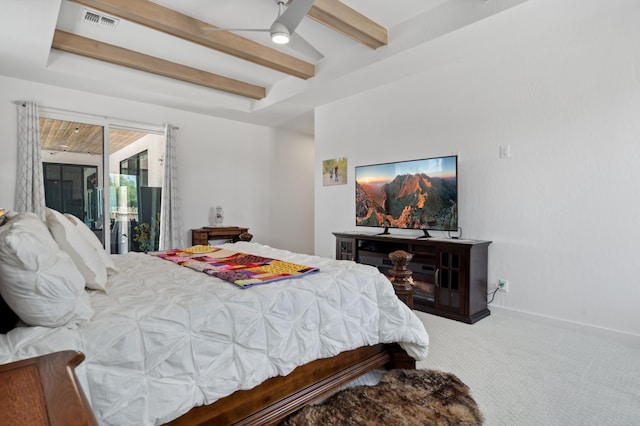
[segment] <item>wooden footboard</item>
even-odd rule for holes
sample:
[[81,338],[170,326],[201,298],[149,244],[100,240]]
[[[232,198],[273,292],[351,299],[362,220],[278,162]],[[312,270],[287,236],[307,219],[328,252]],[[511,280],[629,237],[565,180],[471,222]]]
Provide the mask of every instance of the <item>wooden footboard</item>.
[[297,368],[289,375],[271,378],[250,390],[238,391],[209,405],[197,407],[170,423],[170,425],[232,425],[264,425],[276,423],[289,414],[314,401],[323,398],[342,385],[372,370],[382,368],[415,368],[415,361],[410,357],[396,344],[363,347],[342,353],[333,357],[314,361]]

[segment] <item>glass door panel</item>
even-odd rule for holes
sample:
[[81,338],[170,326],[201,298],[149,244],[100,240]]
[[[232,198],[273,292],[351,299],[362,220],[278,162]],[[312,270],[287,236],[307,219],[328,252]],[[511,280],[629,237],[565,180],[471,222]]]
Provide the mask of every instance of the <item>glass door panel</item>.
[[110,236],[111,246],[110,250],[112,254],[122,254],[131,251],[132,223],[134,228],[138,220],[138,185],[136,176],[117,174],[110,174],[110,186],[109,188],[111,232]]
[[45,201],[47,207],[76,216],[90,228],[104,244],[104,230],[102,194],[103,146],[103,126],[46,117],[41,117],[39,121],[44,175]]
[[159,242],[162,186],[164,171],[164,135],[114,128],[110,128],[110,141],[127,139],[127,144],[110,143],[109,208],[111,227],[111,253],[124,253],[130,251],[153,251],[159,249]]

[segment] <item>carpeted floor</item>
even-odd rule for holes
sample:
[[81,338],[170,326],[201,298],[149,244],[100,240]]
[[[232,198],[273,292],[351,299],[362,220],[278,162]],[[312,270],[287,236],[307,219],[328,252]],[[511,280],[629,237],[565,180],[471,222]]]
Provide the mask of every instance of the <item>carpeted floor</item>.
[[613,334],[597,333],[581,329],[571,329],[547,322],[530,320],[504,314],[495,309],[490,316],[471,325],[419,312],[415,312],[425,325],[430,337],[429,354],[425,360],[418,363],[417,368],[452,372],[467,385],[485,418],[485,426],[570,426],[623,426],[640,425],[640,339],[631,337],[622,339]]
[[453,374],[432,370],[393,370],[383,374],[379,383],[374,386],[358,386],[345,389],[330,397],[321,404],[308,406],[292,414],[282,422],[283,426],[348,426],[392,425],[396,426],[443,425],[476,426],[482,424],[483,417],[469,391],[468,387]]

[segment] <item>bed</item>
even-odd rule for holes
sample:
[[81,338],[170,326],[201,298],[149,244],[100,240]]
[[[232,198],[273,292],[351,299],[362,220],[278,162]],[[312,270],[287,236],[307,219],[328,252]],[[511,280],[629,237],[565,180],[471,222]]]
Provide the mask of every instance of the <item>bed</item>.
[[[103,257],[80,224],[67,217],[73,228],[57,213],[48,212],[46,223],[30,213],[21,213],[0,227],[0,295],[22,320],[8,332],[0,335],[0,364],[63,350],[79,350],[87,358],[75,371],[99,424],[127,425],[180,424],[270,424],[370,370],[381,368],[411,368],[428,353],[428,336],[420,320],[397,298],[389,281],[373,267],[275,249],[261,244],[245,242],[222,245],[222,248],[314,267],[320,271],[294,279],[287,279],[245,289],[149,254],[139,253]],[[23,295],[31,284],[34,300],[15,300]],[[57,296],[71,300],[64,309],[58,306]],[[56,305],[53,313],[47,311],[50,305]]]

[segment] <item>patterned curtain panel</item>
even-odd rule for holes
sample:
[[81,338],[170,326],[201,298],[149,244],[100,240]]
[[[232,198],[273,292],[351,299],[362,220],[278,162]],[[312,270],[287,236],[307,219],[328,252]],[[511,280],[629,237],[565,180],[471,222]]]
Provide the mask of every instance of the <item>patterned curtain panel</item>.
[[162,208],[160,228],[160,239],[159,250],[165,250],[183,247],[181,216],[179,198],[177,193],[176,152],[175,127],[170,125],[166,125],[165,134],[164,180],[162,190]]
[[18,158],[15,207],[16,211],[29,211],[34,212],[44,218],[45,210],[45,198],[40,137],[38,105],[34,102],[30,101],[17,104],[18,112]]

